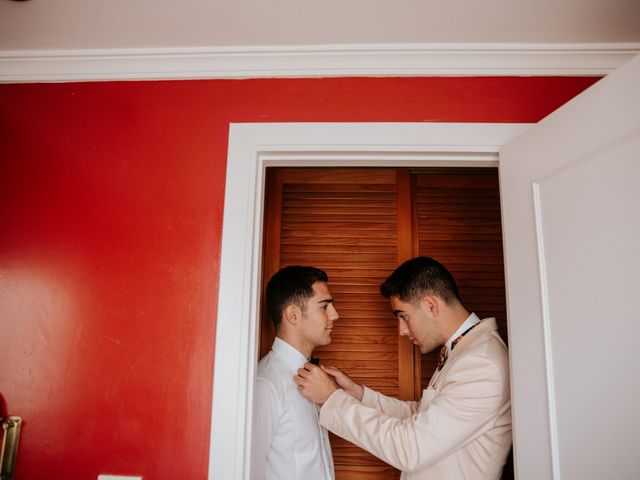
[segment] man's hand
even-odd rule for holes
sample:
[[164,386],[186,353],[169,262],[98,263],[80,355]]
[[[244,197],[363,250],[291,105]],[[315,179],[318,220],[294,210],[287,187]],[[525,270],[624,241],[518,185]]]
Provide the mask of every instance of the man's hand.
[[322,405],[337,388],[336,383],[319,367],[308,362],[304,364],[304,368],[298,369],[298,375],[294,376],[294,381],[298,384],[298,388],[302,395],[316,403]]
[[356,400],[361,401],[364,395],[364,387],[361,385],[355,382],[347,375],[339,369],[331,366],[327,367],[321,365],[322,370],[331,376],[338,386],[351,396],[355,398]]

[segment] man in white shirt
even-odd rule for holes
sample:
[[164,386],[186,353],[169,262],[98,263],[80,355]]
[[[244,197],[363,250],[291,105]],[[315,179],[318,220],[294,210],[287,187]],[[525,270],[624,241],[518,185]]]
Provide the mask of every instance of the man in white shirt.
[[297,370],[308,363],[314,348],[330,344],[333,325],[338,318],[327,284],[328,278],[325,272],[314,267],[290,266],[279,271],[270,279],[266,291],[266,305],[276,329],[276,337],[270,352],[259,362],[254,391],[254,411],[253,422],[251,479],[256,480],[333,480],[335,476],[327,430],[320,425],[317,405],[301,395],[294,380]]
[[445,267],[429,257],[417,257],[402,264],[381,286],[381,294],[390,300],[392,309],[399,322],[399,334],[407,336],[425,353],[442,346],[438,366],[419,402],[407,402],[385,396],[355,382],[338,369],[308,363],[298,371],[297,382],[303,395],[321,405],[320,423],[331,431],[356,444],[402,471],[402,479],[451,479],[498,480],[511,446],[511,419],[508,357],[506,348],[498,334],[495,318],[481,319],[466,310],[461,301],[453,278]]

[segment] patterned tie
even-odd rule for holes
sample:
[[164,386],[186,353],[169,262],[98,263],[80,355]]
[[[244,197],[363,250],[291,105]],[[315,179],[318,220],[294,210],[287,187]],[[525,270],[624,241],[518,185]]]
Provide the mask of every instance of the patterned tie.
[[[441,347],[437,366],[437,370],[440,371],[443,367],[448,357],[448,350],[446,344]],[[452,343],[451,348],[452,352],[455,347],[467,333],[473,329],[477,324],[476,323],[456,338]]]
[[443,367],[448,357],[448,350],[446,344],[441,347],[438,360],[437,366],[437,370],[440,371]]

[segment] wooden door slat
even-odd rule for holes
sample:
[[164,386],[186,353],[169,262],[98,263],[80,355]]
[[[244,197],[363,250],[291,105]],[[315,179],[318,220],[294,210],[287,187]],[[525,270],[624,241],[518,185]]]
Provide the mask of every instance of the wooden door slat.
[[[506,308],[500,206],[497,171],[491,171],[484,173],[466,173],[448,172],[416,173],[414,182],[416,207],[414,213],[418,231],[418,248],[421,255],[431,256],[442,263],[450,270],[458,285],[463,302],[468,309],[477,313],[480,317],[495,316],[502,336],[506,339]],[[421,382],[424,389],[438,361],[436,352],[421,357]]]

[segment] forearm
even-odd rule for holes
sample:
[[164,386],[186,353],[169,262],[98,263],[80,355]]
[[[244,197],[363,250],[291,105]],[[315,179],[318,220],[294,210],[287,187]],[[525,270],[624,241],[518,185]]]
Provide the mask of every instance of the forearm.
[[418,411],[419,403],[412,401],[403,401],[392,397],[388,397],[367,387],[363,387],[363,395],[361,401],[365,405],[375,409],[379,412],[397,418],[407,418],[409,417]]
[[363,385],[358,384],[354,382],[350,387],[344,388],[343,389],[345,392],[355,399],[359,401],[362,401],[363,399],[365,388]]
[[320,415],[320,423],[327,429],[364,449],[389,464],[403,471],[411,471],[419,464],[423,464],[425,457],[425,450],[430,450],[429,440],[420,437],[409,424],[411,419],[401,419],[388,416],[359,402],[339,390],[331,396],[322,408]]

